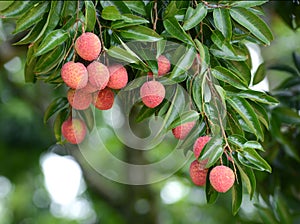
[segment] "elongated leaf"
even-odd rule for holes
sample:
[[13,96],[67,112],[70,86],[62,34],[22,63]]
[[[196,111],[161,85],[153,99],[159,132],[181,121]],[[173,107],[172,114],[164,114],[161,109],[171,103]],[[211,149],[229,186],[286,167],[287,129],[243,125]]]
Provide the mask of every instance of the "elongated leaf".
[[246,138],[240,135],[234,134],[236,135],[230,135],[228,138],[229,143],[234,145],[240,148],[240,149],[244,148],[244,145],[247,141],[247,139],[244,139]]
[[243,183],[247,190],[249,195],[251,200],[253,196],[256,188],[256,179],[253,170],[251,168],[244,166],[240,166],[238,162],[235,159],[235,164],[237,167],[240,173],[241,178]]
[[195,103],[199,111],[203,112],[203,104],[202,91],[202,87],[201,82],[204,80],[203,77],[201,77],[197,76],[193,82],[192,85],[192,96]]
[[24,71],[25,81],[26,82],[34,83],[36,80],[36,78],[34,72],[35,65],[37,61],[37,58],[33,56],[36,51],[38,45],[36,44],[34,45],[33,45],[28,48],[26,60]]
[[36,24],[41,20],[42,20],[44,14],[48,11],[49,7],[49,3],[48,1],[44,1],[31,9],[27,14],[19,19],[16,23],[16,28],[13,33],[16,34],[22,31],[26,30],[32,26]]
[[243,148],[248,148],[257,149],[261,151],[265,151],[264,150],[262,146],[259,142],[255,141],[248,141],[243,144]]
[[49,33],[42,42],[38,48],[36,54],[35,52],[35,56],[39,56],[44,54],[50,51],[59,45],[63,43],[69,38],[69,34],[65,31],[60,29],[59,30],[55,30]]
[[207,176],[205,190],[207,203],[210,204],[214,204],[216,201],[219,195],[219,193],[212,187],[208,178],[209,174]]
[[[64,4],[63,5],[62,13],[61,14],[62,18],[66,18],[70,16],[74,17],[74,12],[76,12],[78,6],[78,2],[76,1],[63,1]],[[80,4],[79,5],[80,7]]]
[[251,79],[251,69],[245,61],[234,61],[230,60],[232,61],[223,61],[226,66],[223,67],[225,67],[236,74],[240,79],[244,80],[248,87],[250,85]]
[[217,28],[223,35],[227,40],[230,40],[232,35],[232,26],[231,21],[230,14],[228,9],[226,9],[216,8],[218,9],[214,9],[213,13],[214,23]]
[[231,8],[230,10],[230,14],[233,19],[240,24],[246,28],[255,36],[264,43],[268,45],[269,45],[271,40],[273,40],[273,36],[269,28],[264,21],[252,12],[244,8]]
[[191,38],[184,30],[178,22],[174,17],[171,17],[163,21],[164,26],[166,30],[172,37],[190,45],[193,45],[193,42]]
[[229,70],[223,67],[219,66],[218,66],[211,70],[211,71],[214,77],[221,81],[225,82],[235,87],[236,88],[244,90],[247,89],[247,86],[245,82],[239,78],[239,77]]
[[237,93],[233,93],[233,95],[249,99],[253,101],[262,103],[270,105],[277,105],[279,102],[273,97],[263,92],[251,90],[245,90],[247,91],[242,91]]
[[244,55],[240,55],[232,52],[233,51],[228,51],[228,49],[229,48],[225,47],[222,49],[218,48],[216,45],[212,45],[209,50],[210,50],[211,53],[216,57],[229,60],[238,61],[245,61],[247,58],[248,57]]
[[96,23],[96,10],[93,2],[91,1],[85,1],[85,27],[86,31],[93,31]]
[[197,121],[199,118],[199,113],[193,110],[189,110],[191,111],[186,111],[181,114],[178,118],[173,121],[167,129],[170,130],[176,127],[185,123],[193,121]]
[[259,208],[257,209],[260,217],[262,220],[264,224],[279,224],[279,223],[275,217],[274,216],[273,212],[269,209],[261,206],[262,205],[255,204],[256,208],[257,207]]
[[200,74],[203,74],[207,69],[210,64],[210,56],[209,52],[208,47],[203,44],[197,39],[193,40],[195,41],[196,47],[199,53],[200,64],[201,68]]
[[105,8],[109,6],[115,6],[121,14],[130,14],[131,12],[129,8],[127,6],[123,1],[119,1],[111,0],[113,1],[105,0],[100,0],[100,4],[101,4],[103,8]]
[[69,109],[67,108],[66,108],[62,110],[58,112],[58,113],[54,121],[53,128],[54,134],[57,142],[60,143],[62,142],[62,138],[61,129],[62,123],[66,120],[69,113]]
[[203,160],[208,159],[208,161],[205,167],[208,168],[215,164],[217,160],[221,157],[224,151],[223,148],[223,140],[222,138],[218,136],[215,136],[211,138],[211,139],[205,146],[201,152],[199,159],[199,160]]
[[39,1],[14,1],[11,5],[2,11],[0,13],[0,17],[5,18],[11,18],[18,17],[24,14],[25,13],[37,3]]
[[153,42],[158,41],[162,39],[155,31],[147,27],[139,25],[135,26],[134,26],[122,29],[120,35],[124,38],[139,41]]
[[265,0],[261,0],[259,1],[233,1],[232,6],[246,8],[254,7],[255,6],[259,6],[264,4],[269,1]]
[[129,63],[136,63],[140,60],[136,57],[135,57],[129,52],[122,48],[115,46],[114,46],[107,50],[107,52],[110,56],[120,60],[122,60]]
[[66,106],[68,103],[68,101],[66,97],[58,97],[60,98],[55,98],[49,105],[46,110],[44,114],[44,123],[46,123],[52,115],[53,115],[57,112],[61,110],[66,108]]
[[238,171],[237,174],[239,182],[237,181],[236,180],[232,188],[232,211],[233,215],[236,215],[238,212],[240,208],[242,201],[243,196],[242,185],[243,180],[240,176]]
[[141,0],[137,0],[139,1],[123,1],[126,5],[128,8],[137,13],[143,16],[146,16],[147,14],[145,8],[145,3]]
[[93,130],[95,123],[95,118],[94,113],[91,107],[88,107],[88,108],[84,110],[80,110],[79,112],[85,123],[87,127],[90,132]]
[[264,79],[266,74],[265,63],[261,63],[263,64],[260,64],[255,73],[253,79],[253,85],[255,85],[259,83]]
[[121,18],[121,15],[116,6],[109,6],[104,8],[101,15],[103,19],[109,20],[113,21],[122,19]]
[[256,138],[263,140],[263,132],[261,126],[257,117],[253,109],[249,103],[244,99],[239,97],[231,96],[233,97],[227,98],[227,101],[234,109],[240,116],[243,119],[247,126],[251,131],[253,133],[258,137]]
[[261,171],[266,171],[270,173],[272,172],[272,168],[270,166],[255,150],[251,148],[244,148],[243,151],[238,153],[238,157],[240,162],[244,165]]
[[264,125],[268,130],[270,125],[269,118],[269,117],[265,108],[261,105],[254,102],[249,102],[254,110],[258,117],[258,118],[263,125]]
[[205,17],[207,13],[207,10],[204,4],[198,4],[196,8],[193,12],[193,14],[184,21],[183,25],[183,29],[185,30],[189,30],[198,25]]

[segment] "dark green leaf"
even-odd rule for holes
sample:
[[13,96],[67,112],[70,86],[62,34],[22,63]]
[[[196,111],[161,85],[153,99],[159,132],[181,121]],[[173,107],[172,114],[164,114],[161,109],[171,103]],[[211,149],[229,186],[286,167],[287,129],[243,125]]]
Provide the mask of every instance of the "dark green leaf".
[[61,127],[63,122],[66,120],[69,113],[69,109],[67,108],[66,108],[62,110],[58,112],[58,113],[54,121],[53,128],[55,137],[57,142],[61,143],[62,141]]
[[241,91],[237,93],[232,93],[232,95],[238,96],[240,97],[249,99],[253,101],[262,103],[270,105],[277,105],[279,102],[273,97],[263,92],[252,90],[248,90],[244,91]]
[[232,27],[230,15],[228,9],[216,8],[218,9],[214,9],[213,14],[214,19],[214,23],[216,27],[223,35],[227,40],[230,40],[232,35]]
[[193,110],[189,110],[191,111],[186,111],[184,112],[173,121],[167,129],[170,130],[178,126],[188,122],[195,121],[199,119],[199,113]]
[[208,178],[209,174],[207,175],[206,184],[205,191],[206,195],[206,199],[208,204],[214,204],[216,201],[218,197],[219,193],[212,187]]
[[2,11],[0,13],[0,17],[5,18],[11,18],[18,17],[22,15],[32,8],[38,1],[14,1],[11,5]]
[[300,123],[300,117],[298,113],[290,108],[281,106],[282,107],[277,107],[274,109],[273,109],[272,113],[276,113],[280,120],[280,122],[288,124],[297,125],[299,125]]
[[104,19],[113,21],[118,20],[122,19],[121,18],[121,15],[116,6],[108,6],[104,8],[102,12],[101,17]]
[[240,166],[238,162],[236,161],[235,160],[235,165],[236,165],[240,173],[241,178],[243,183],[247,190],[251,200],[254,194],[256,187],[256,179],[253,170],[251,168],[244,166]]
[[134,26],[122,29],[120,32],[120,35],[124,38],[138,41],[153,42],[158,41],[162,39],[155,31],[147,27],[139,25],[135,26]]
[[196,76],[192,84],[192,96],[195,103],[198,109],[198,110],[202,112],[203,110],[204,105],[203,104],[202,87],[202,82],[205,81],[204,76]]
[[16,28],[14,32],[14,34],[16,34],[22,31],[26,30],[32,26],[36,24],[41,20],[42,20],[43,16],[49,9],[49,3],[48,1],[44,1],[31,9],[26,15],[20,18],[16,23]]
[[88,31],[93,31],[95,27],[96,21],[96,10],[94,5],[92,1],[85,1],[85,30]]
[[280,64],[276,64],[278,65],[273,65],[268,67],[269,71],[270,69],[275,70],[286,72],[294,76],[299,76],[299,72],[295,69],[292,67],[288,65]]
[[247,138],[246,140],[243,136],[235,134],[236,135],[231,135],[228,137],[228,141],[229,143],[234,145],[241,149],[245,146],[243,145],[247,142]]
[[117,59],[122,60],[129,63],[136,63],[140,60],[138,58],[134,56],[129,52],[122,48],[116,46],[112,46],[111,48],[107,50],[108,55]]
[[233,19],[240,24],[246,28],[255,36],[264,43],[268,45],[269,45],[271,40],[273,40],[273,36],[269,28],[264,21],[252,12],[244,8],[231,8],[230,10],[230,14]]
[[218,136],[215,136],[210,139],[210,140],[205,146],[201,152],[199,159],[199,160],[203,160],[208,159],[208,161],[205,167],[208,168],[214,165],[216,162],[222,155],[224,151],[223,148],[223,140],[222,138]]
[[204,45],[197,39],[194,40],[197,48],[198,53],[199,51],[200,59],[200,63],[201,69],[200,74],[203,74],[207,69],[210,64],[210,56],[209,52],[208,47]]
[[298,70],[299,74],[300,72],[300,56],[297,52],[293,52],[293,60],[295,65]]
[[288,224],[292,224],[293,222],[291,216],[292,218],[292,215],[290,211],[289,213],[289,208],[286,202],[284,197],[281,195],[279,187],[277,187],[275,191],[274,200],[272,204],[274,211],[281,222],[282,223]]
[[264,0],[261,0],[259,1],[233,1],[232,6],[246,8],[254,7],[255,6],[259,6],[264,4],[269,1]]
[[240,79],[244,80],[248,87],[250,85],[251,79],[251,69],[245,61],[228,61],[223,60],[223,63],[227,66],[223,66],[226,67],[231,71],[235,73]]
[[248,148],[257,149],[261,151],[265,151],[264,150],[262,146],[259,142],[255,141],[248,141],[243,144],[243,148]]
[[196,8],[193,12],[193,14],[186,19],[185,20],[182,27],[183,27],[184,30],[189,30],[198,25],[205,17],[207,13],[207,10],[203,3],[199,3]]
[[265,108],[261,105],[254,102],[249,102],[253,108],[258,117],[258,118],[263,125],[268,129],[269,127],[269,117]]
[[127,6],[123,1],[119,1],[111,0],[113,1],[104,0],[100,0],[100,4],[101,4],[103,8],[105,8],[109,6],[115,6],[120,13],[123,14],[130,14],[131,12],[129,8]]
[[233,96],[229,98],[227,98],[227,101],[234,109],[244,121],[247,126],[251,131],[251,132],[257,136],[257,138],[263,140],[263,132],[261,126],[257,117],[252,107],[245,99],[238,97]]
[[24,71],[25,81],[26,82],[34,83],[36,80],[36,78],[34,72],[35,65],[37,61],[37,58],[33,56],[36,51],[38,45],[36,44],[34,45],[33,45],[28,48],[26,60]]
[[66,41],[69,37],[69,33],[63,30],[54,30],[47,35],[38,48],[36,54],[35,52],[35,56],[39,56],[44,54],[50,51],[56,47],[60,45]]
[[57,112],[63,110],[61,109],[65,109],[68,104],[68,101],[66,97],[58,97],[60,98],[55,98],[49,105],[46,110],[44,114],[44,123],[46,123],[52,115],[53,115]]
[[215,78],[219,80],[227,83],[235,87],[236,88],[244,90],[247,89],[247,86],[245,82],[239,78],[239,77],[229,70],[223,67],[219,66],[218,66],[211,70],[212,74]]
[[91,107],[89,107],[85,110],[80,110],[79,112],[83,119],[87,127],[90,132],[93,130],[95,123],[95,117],[93,111]]
[[253,85],[255,85],[259,83],[265,78],[266,74],[265,63],[261,63],[263,64],[260,64],[255,73],[253,79]]
[[239,183],[238,181],[235,181],[235,182],[232,188],[232,211],[233,215],[236,215],[238,212],[240,208],[242,201],[243,196],[242,185],[242,179],[240,177],[239,172],[237,172],[238,176]]
[[259,204],[255,204],[258,209],[257,208],[260,217],[262,220],[264,224],[279,224],[279,223],[276,218],[275,218],[273,213],[270,209],[263,207],[260,205]]
[[128,8],[137,13],[143,16],[146,16],[147,14],[145,8],[145,3],[141,0],[137,1],[123,1],[126,5]]
[[191,38],[184,30],[178,22],[174,17],[171,17],[163,21],[164,26],[166,30],[172,37],[190,45],[194,45],[193,41]]
[[73,18],[77,18],[75,17],[74,16],[74,12],[78,11],[77,10],[78,2],[76,1],[63,1],[64,4],[63,7],[61,15],[62,18],[66,18],[70,16]]

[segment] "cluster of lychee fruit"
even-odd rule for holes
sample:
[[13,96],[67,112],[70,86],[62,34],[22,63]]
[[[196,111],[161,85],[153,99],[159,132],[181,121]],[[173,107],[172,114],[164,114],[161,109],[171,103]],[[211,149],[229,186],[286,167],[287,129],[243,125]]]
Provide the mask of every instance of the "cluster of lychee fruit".
[[210,136],[200,136],[195,142],[193,148],[194,155],[196,159],[190,164],[189,172],[191,179],[196,186],[202,186],[206,185],[207,177],[209,171],[209,178],[210,183],[214,189],[218,192],[224,193],[228,191],[233,185],[235,181],[235,175],[232,169],[224,165],[218,165],[212,168],[210,173],[208,167],[206,169],[207,159],[203,160],[199,160],[201,152],[205,146],[210,140]]
[[[127,71],[123,65],[119,64],[114,64],[107,66],[97,60],[99,58],[102,48],[101,42],[99,38],[96,34],[89,32],[85,32],[78,37],[75,42],[75,50],[79,57],[86,62],[87,66],[80,62],[69,61],[62,66],[61,72],[61,76],[64,82],[69,88],[67,94],[68,101],[71,107],[76,110],[86,110],[92,103],[98,110],[108,110],[113,106],[114,100],[114,89],[116,90],[125,87],[128,81],[128,76]],[[62,134],[69,143],[78,144],[84,140],[87,130],[84,121],[78,118],[68,118],[62,125]]]

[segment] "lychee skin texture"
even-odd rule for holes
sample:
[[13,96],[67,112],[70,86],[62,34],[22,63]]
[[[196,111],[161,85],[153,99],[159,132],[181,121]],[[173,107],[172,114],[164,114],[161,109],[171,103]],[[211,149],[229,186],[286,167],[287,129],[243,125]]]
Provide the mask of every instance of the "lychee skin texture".
[[106,87],[110,77],[108,68],[103,64],[97,61],[95,61],[93,62],[87,66],[87,68],[89,79],[89,83],[95,87],[100,90],[104,89]]
[[70,118],[63,122],[62,127],[62,134],[67,141],[72,144],[80,144],[85,138],[87,130],[85,123],[81,119],[75,118],[72,119]]
[[120,89],[126,86],[128,82],[128,75],[127,71],[123,65],[119,64],[115,64],[108,67],[108,69],[110,74],[109,81],[107,85],[109,88],[114,89]]
[[216,191],[223,193],[227,192],[233,185],[235,181],[235,176],[233,170],[228,167],[223,165],[219,165],[219,166],[214,167],[211,171],[209,175],[209,179],[211,184]]
[[86,68],[82,63],[78,62],[76,63],[72,61],[66,63],[62,66],[61,73],[61,77],[68,87],[75,89],[80,89],[85,87],[88,81],[88,73]]
[[114,94],[112,90],[108,88],[104,88],[106,89],[101,90],[98,92],[94,93],[93,98],[93,102],[92,102],[97,109],[102,110],[108,110],[112,108],[114,101]]
[[[158,70],[158,76],[163,76],[167,74],[170,70],[171,66],[169,59],[164,56],[165,55],[161,55],[157,58]],[[151,78],[153,75],[153,73],[152,72],[148,72],[148,74]]]
[[101,44],[99,37],[93,33],[89,32],[85,32],[87,33],[84,33],[77,38],[75,42],[75,49],[78,55],[83,59],[88,61],[92,61],[98,58],[99,55],[102,47]]
[[140,91],[140,95],[144,104],[148,107],[150,108],[154,108],[160,104],[163,100],[165,96],[165,89],[163,85],[160,82],[156,81],[152,80],[154,81],[150,81],[146,82],[141,86]]
[[205,168],[205,164],[202,163],[204,162],[199,162],[198,160],[194,160],[191,164],[189,170],[190,175],[191,179],[195,185],[200,186],[204,186],[206,183],[206,179],[208,171],[209,170]]
[[91,82],[88,82],[86,86],[83,88],[81,90],[87,93],[93,93],[97,91],[98,91],[100,90],[89,83]]
[[190,122],[188,122],[178,126],[173,129],[172,128],[172,132],[175,138],[182,140],[182,139],[186,138],[186,137],[191,130],[194,126],[196,122],[194,121]]
[[210,136],[202,136],[198,138],[197,139],[194,144],[193,149],[194,155],[196,159],[198,159],[202,150],[207,143],[210,139]]
[[79,90],[69,89],[67,93],[67,98],[71,107],[77,110],[84,110],[88,108],[92,102],[92,94],[86,92],[81,89]]

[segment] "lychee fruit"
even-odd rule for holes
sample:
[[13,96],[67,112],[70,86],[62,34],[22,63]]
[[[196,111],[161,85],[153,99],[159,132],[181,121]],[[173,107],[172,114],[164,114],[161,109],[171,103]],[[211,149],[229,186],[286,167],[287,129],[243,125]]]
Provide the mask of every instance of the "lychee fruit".
[[216,191],[223,193],[227,192],[233,185],[235,181],[235,176],[233,170],[228,167],[223,165],[219,165],[219,166],[214,167],[211,171],[209,175],[209,179],[212,186]]
[[191,164],[189,170],[190,176],[194,184],[198,186],[204,186],[206,183],[206,179],[208,171],[209,170],[205,168],[206,163],[203,163],[203,161],[194,160]]
[[62,130],[62,134],[67,141],[72,144],[80,144],[84,139],[86,135],[87,129],[85,124],[84,121],[78,118],[70,118],[63,122],[61,129]]
[[[169,59],[164,56],[165,55],[161,55],[157,58],[158,70],[158,76],[163,76],[167,74],[170,70],[171,66]],[[152,72],[148,72],[148,74],[151,78],[153,75],[153,73]]]
[[89,83],[91,82],[88,82],[86,86],[83,88],[81,90],[87,93],[93,93],[97,91],[99,91],[99,89],[94,86]]
[[82,34],[76,39],[75,44],[75,49],[77,53],[81,58],[85,60],[90,61],[97,59],[101,51],[101,47],[102,48],[100,40],[98,36],[93,33],[89,32],[87,32]]
[[98,89],[101,90],[105,88],[109,80],[109,76],[110,77],[108,68],[103,64],[97,61],[95,61],[93,62],[87,66],[87,68],[89,79],[89,83]]
[[202,136],[198,138],[197,139],[194,144],[193,146],[193,150],[195,158],[198,159],[200,155],[202,150],[207,143],[210,139],[210,136]]
[[76,63],[72,61],[65,63],[62,67],[61,72],[61,76],[63,80],[66,84],[68,86],[71,88],[76,89],[80,89],[86,86],[86,85],[88,81],[88,73],[86,68],[82,63],[78,62]]
[[110,74],[109,81],[107,85],[109,88],[114,89],[120,89],[126,86],[128,81],[128,75],[127,71],[123,65],[119,64],[115,64],[108,67],[108,69]]
[[94,106],[100,110],[107,110],[112,108],[114,101],[114,94],[112,90],[108,88],[104,88],[106,89],[101,90],[98,92],[94,93],[93,98],[93,102]]
[[84,91],[81,89],[79,90],[69,89],[67,93],[67,98],[69,102],[72,107],[73,108],[77,110],[83,110],[87,109],[90,105],[92,101],[92,94]]
[[140,91],[140,95],[144,104],[148,107],[150,108],[154,108],[160,104],[163,100],[165,96],[165,88],[160,82],[156,81],[152,80],[154,81],[150,81],[146,82],[141,86]]
[[194,126],[196,122],[194,121],[190,121],[192,122],[188,122],[180,125],[172,129],[172,132],[175,137],[176,138],[181,140],[185,138]]

